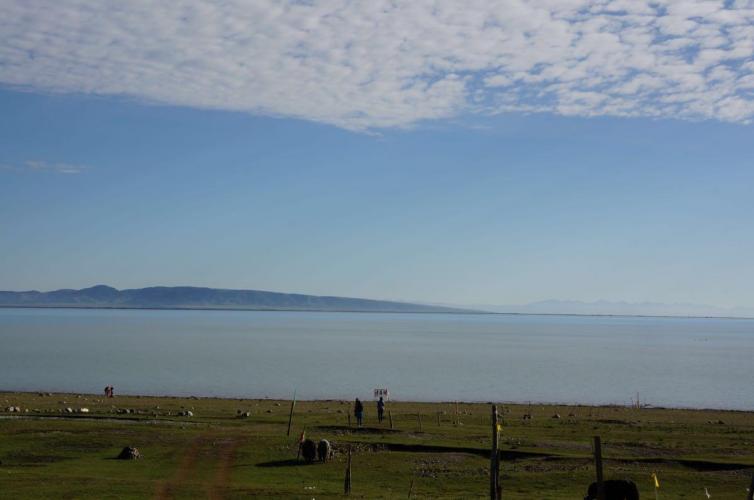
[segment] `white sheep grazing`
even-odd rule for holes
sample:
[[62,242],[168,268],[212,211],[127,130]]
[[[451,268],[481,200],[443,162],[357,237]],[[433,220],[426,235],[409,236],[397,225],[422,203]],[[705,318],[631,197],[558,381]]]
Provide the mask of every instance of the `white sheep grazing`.
[[330,457],[332,453],[332,449],[330,444],[328,440],[323,439],[319,441],[317,449],[318,453],[318,457],[321,462],[327,462]]

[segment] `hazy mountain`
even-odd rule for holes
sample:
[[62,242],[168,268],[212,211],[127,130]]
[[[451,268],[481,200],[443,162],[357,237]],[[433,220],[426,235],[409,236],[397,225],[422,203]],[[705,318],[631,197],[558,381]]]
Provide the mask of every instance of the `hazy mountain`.
[[473,306],[473,308],[492,312],[505,313],[546,314],[616,315],[663,316],[725,317],[754,317],[754,308],[726,308],[704,305],[684,303],[672,304],[646,302],[636,303],[603,301],[587,302],[567,300],[547,300],[523,305],[483,305]]
[[457,308],[367,299],[282,293],[253,290],[235,290],[193,287],[154,287],[120,290],[104,285],[99,285],[79,290],[65,289],[47,292],[31,291],[16,292],[12,291],[0,291],[0,306],[47,307],[148,308],[179,309],[184,308],[221,309],[283,310],[386,312],[471,312]]

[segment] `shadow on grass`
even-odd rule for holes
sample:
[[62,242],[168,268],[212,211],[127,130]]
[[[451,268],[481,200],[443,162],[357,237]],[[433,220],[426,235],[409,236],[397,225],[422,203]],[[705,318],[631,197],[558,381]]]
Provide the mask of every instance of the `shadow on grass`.
[[259,463],[254,466],[259,467],[279,467],[302,466],[311,465],[318,462],[310,464],[302,460],[292,459],[285,459],[287,460],[282,460],[265,462]]
[[403,431],[396,429],[369,427],[354,427],[334,425],[324,425],[315,427],[319,430],[327,432],[340,433],[363,434],[393,434],[400,433]]

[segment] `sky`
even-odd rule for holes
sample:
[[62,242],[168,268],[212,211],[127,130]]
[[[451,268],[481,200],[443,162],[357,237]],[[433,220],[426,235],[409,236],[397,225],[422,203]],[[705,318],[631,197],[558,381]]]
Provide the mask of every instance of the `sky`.
[[77,0],[0,0],[0,290],[79,288],[105,282],[120,289],[154,285],[189,285],[254,289],[455,304],[523,304],[546,299],[710,304],[719,307],[754,306],[754,1],[610,1],[400,2],[132,1],[115,4]]

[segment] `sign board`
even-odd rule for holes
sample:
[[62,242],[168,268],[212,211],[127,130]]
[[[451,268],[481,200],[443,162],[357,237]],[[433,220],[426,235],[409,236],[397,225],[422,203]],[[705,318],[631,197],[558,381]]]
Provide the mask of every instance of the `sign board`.
[[389,399],[389,390],[386,388],[375,388],[373,392],[374,398],[374,399],[378,399],[382,397],[385,399]]

